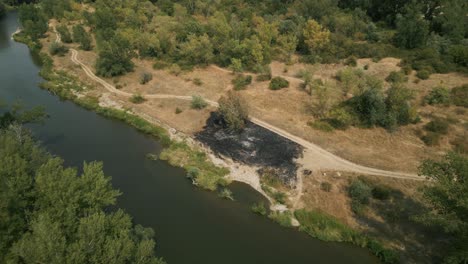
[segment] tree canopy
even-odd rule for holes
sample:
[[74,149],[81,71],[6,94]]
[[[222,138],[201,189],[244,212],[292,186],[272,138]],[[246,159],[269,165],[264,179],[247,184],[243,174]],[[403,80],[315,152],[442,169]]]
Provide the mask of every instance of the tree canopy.
[[[64,167],[62,159],[52,156],[36,143],[27,130],[21,129],[20,124],[8,121],[9,125],[0,128],[0,263],[141,263],[156,264],[164,262],[154,256],[155,243],[153,240],[154,232],[150,229],[139,226],[134,226],[130,216],[121,210],[109,210],[115,204],[120,192],[112,187],[111,178],[103,173],[103,164],[99,162],[84,163],[81,174],[76,168]],[[10,114],[17,120],[27,120],[16,114]]]

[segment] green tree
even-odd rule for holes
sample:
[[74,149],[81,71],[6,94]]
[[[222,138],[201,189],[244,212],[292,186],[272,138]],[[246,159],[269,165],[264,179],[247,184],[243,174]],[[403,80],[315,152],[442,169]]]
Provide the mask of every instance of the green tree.
[[31,4],[25,4],[20,6],[19,11],[19,18],[23,28],[23,30],[27,36],[31,37],[32,40],[36,40],[43,37],[45,33],[48,29],[48,23],[47,19],[42,10]]
[[188,38],[188,41],[180,45],[180,52],[183,59],[188,64],[197,64],[208,65],[212,60],[214,56],[213,53],[213,46],[207,34],[205,34],[201,36],[190,35]]
[[225,123],[228,129],[235,131],[239,131],[244,128],[248,120],[248,112],[249,112],[247,103],[241,96],[241,95],[233,91],[229,91],[227,95],[228,96],[224,96],[219,99],[219,106],[218,111]]
[[424,20],[423,16],[416,5],[413,4],[408,6],[404,15],[397,15],[396,26],[397,32],[395,36],[395,42],[399,47],[403,48],[412,49],[421,47],[425,45],[429,34],[429,23],[425,20]]
[[120,192],[112,188],[110,178],[103,173],[102,162],[85,163],[81,175],[78,175],[77,169],[64,167],[61,159],[53,157],[42,149],[31,137],[25,129],[18,129],[19,126],[0,129],[0,263],[7,263],[118,263],[137,263],[160,264],[164,262],[154,256],[154,231],[133,225],[129,215],[120,210],[109,212],[108,208],[114,205]]
[[65,43],[71,43],[72,41],[72,37],[68,28],[66,25],[60,25],[56,27],[57,32],[60,34],[61,40]]
[[75,25],[72,30],[73,30],[73,41],[80,44],[80,48],[84,50],[91,50],[92,48],[92,42],[90,34],[86,32],[86,31],[82,25]]
[[309,49],[310,53],[315,53],[320,50],[326,47],[330,41],[330,31],[327,29],[322,27],[317,21],[313,20],[309,20],[305,26],[303,30],[304,41]]
[[418,220],[428,225],[441,227],[447,233],[451,235],[450,244],[445,251],[444,258],[445,263],[464,263],[468,262],[468,183],[468,158],[462,154],[450,153],[441,161],[427,160],[423,162],[419,169],[419,174],[427,177],[432,180],[423,190],[424,197],[430,205],[432,210],[428,211],[425,215],[418,217]]
[[97,74],[105,77],[116,76],[124,74],[133,70],[134,65],[131,59],[134,57],[134,53],[130,44],[128,40],[118,34],[108,41],[102,42],[99,48],[98,56],[99,56],[96,62],[96,68]]

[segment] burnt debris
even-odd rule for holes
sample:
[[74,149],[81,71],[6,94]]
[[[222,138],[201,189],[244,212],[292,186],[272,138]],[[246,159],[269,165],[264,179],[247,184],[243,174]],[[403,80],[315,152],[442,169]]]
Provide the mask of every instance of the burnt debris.
[[289,140],[253,123],[248,121],[245,127],[242,131],[233,131],[229,130],[221,117],[216,113],[212,113],[203,130],[195,135],[196,139],[210,147],[216,154],[229,157],[235,161],[264,168],[274,169],[282,182],[289,185],[295,185],[298,166],[294,160],[301,156],[303,148],[299,145]]

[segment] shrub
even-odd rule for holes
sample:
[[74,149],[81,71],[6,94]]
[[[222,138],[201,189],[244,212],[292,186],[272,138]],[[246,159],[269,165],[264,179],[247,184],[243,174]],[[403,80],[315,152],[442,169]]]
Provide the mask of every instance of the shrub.
[[251,211],[255,213],[263,216],[267,214],[267,210],[264,203],[262,202],[258,203],[256,203],[251,206]]
[[321,190],[326,192],[330,192],[332,188],[332,185],[328,182],[322,182],[320,186],[320,188]]
[[282,212],[274,211],[270,213],[268,217],[278,223],[282,226],[287,227],[292,227],[292,220],[291,222],[292,217],[292,213],[289,211]]
[[200,86],[203,85],[203,81],[199,78],[195,78],[194,77],[193,82],[196,86]]
[[453,88],[451,91],[451,98],[454,105],[464,107],[468,107],[468,84],[465,84],[465,85]]
[[379,242],[373,239],[368,239],[366,247],[376,256],[384,263],[392,264],[394,263],[398,263],[400,262],[398,253],[394,250],[384,248]]
[[358,214],[362,212],[363,206],[368,204],[372,193],[372,189],[364,182],[358,179],[354,180],[353,180],[348,188],[348,194],[352,200],[351,206],[353,211]]
[[182,70],[180,66],[176,64],[172,64],[169,68],[169,72],[174,75],[177,76],[179,76],[182,72]]
[[318,120],[316,121],[307,123],[311,128],[325,132],[332,132],[334,131],[334,127],[328,123],[329,122],[323,121]]
[[201,96],[197,95],[193,95],[192,97],[191,104],[191,108],[194,109],[199,109],[199,110],[204,108],[208,106],[208,104]]
[[448,132],[449,124],[446,120],[439,118],[435,118],[435,119],[431,121],[424,126],[424,129],[431,132],[439,134],[447,134]]
[[363,68],[364,70],[368,70],[369,68],[369,64],[366,64]]
[[289,82],[285,79],[281,77],[276,77],[271,80],[269,87],[272,90],[277,90],[289,87]]
[[219,198],[220,196],[221,198],[233,201],[234,200],[232,191],[226,188],[222,188],[222,189],[219,194]]
[[234,84],[234,90],[241,90],[245,89],[248,85],[252,83],[252,76],[248,75],[237,75],[232,81],[233,86]]
[[182,113],[183,111],[178,107],[176,107],[175,113],[178,114]]
[[66,25],[60,25],[56,27],[57,32],[60,34],[61,40],[65,43],[71,43],[72,41],[72,37],[68,28]]
[[194,180],[199,176],[200,172],[200,170],[198,168],[194,167],[189,167],[187,170],[186,177],[190,179]]
[[440,86],[433,88],[430,92],[425,98],[425,100],[428,104],[433,105],[439,104],[448,105],[450,104],[450,95],[449,91],[446,87]]
[[339,107],[332,110],[331,110],[327,119],[327,122],[332,126],[337,129],[346,129],[350,126],[354,124],[356,121],[356,117],[345,108],[341,107]]
[[357,66],[357,58],[355,56],[351,56],[347,58],[344,63],[345,65],[353,67]]
[[133,95],[130,99],[130,103],[131,102],[135,104],[140,104],[146,101],[146,99],[142,96],[138,94]]
[[53,55],[63,56],[67,53],[68,53],[69,48],[59,43],[55,42],[50,45],[49,50],[50,54]]
[[408,77],[401,71],[397,72],[398,71],[392,71],[387,77],[385,80],[388,82],[395,83],[403,83],[408,81]]
[[140,80],[139,80],[142,85],[147,83],[151,81],[153,78],[153,77],[152,73],[145,72],[140,75]]
[[429,79],[429,78],[431,74],[432,73],[428,70],[424,69],[423,70],[419,70],[416,75],[419,79],[425,80]]
[[239,131],[244,128],[248,119],[248,106],[246,102],[237,92],[229,91],[227,95],[220,98],[218,112],[222,118],[226,125],[228,129],[235,131]]

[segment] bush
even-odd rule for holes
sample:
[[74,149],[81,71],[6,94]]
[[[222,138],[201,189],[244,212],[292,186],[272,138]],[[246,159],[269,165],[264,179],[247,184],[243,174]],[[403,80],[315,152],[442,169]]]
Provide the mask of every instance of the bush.
[[234,90],[241,90],[245,89],[248,85],[252,83],[252,76],[248,75],[237,75],[235,79],[232,80],[232,84],[234,85]]
[[423,70],[419,70],[416,75],[419,79],[425,80],[429,79],[429,78],[431,74],[432,73],[428,70],[424,69]]
[[183,112],[182,109],[181,109],[178,107],[176,107],[175,113],[178,114],[182,113]]
[[233,201],[234,199],[232,191],[226,188],[223,188],[218,195],[222,198],[225,199]]
[[227,95],[220,98],[218,112],[222,118],[226,125],[228,129],[235,131],[239,131],[244,128],[248,119],[248,106],[246,102],[237,92],[229,91]]
[[428,104],[433,105],[439,104],[448,105],[450,104],[450,94],[449,90],[446,87],[440,86],[433,88],[430,92],[425,98],[425,100]]
[[363,206],[368,204],[372,193],[372,189],[364,182],[362,180],[356,179],[357,180],[353,180],[348,188],[348,194],[352,200],[352,204],[351,205],[354,212],[359,214],[362,210]]
[[60,25],[56,27],[57,32],[60,34],[61,40],[65,43],[71,43],[72,41],[72,37],[68,28],[66,25]]
[[262,82],[266,81],[271,80],[272,76],[271,74],[259,74],[261,75],[257,75],[256,80],[256,81],[261,82]]
[[449,124],[446,120],[439,118],[435,118],[435,119],[431,121],[424,126],[424,129],[430,132],[431,132],[439,134],[447,134],[448,132]]
[[385,80],[388,82],[395,83],[403,83],[408,81],[408,77],[401,71],[397,72],[398,71],[392,71],[387,77]]
[[203,83],[201,79],[199,78],[195,78],[194,77],[193,82],[196,86],[200,86],[204,84]]
[[332,132],[334,131],[334,127],[328,123],[329,122],[323,121],[318,120],[316,121],[307,123],[311,128],[325,132]]
[[357,58],[355,56],[351,56],[347,58],[344,63],[345,65],[353,67],[357,66]]
[[138,94],[133,95],[130,99],[130,103],[131,102],[135,104],[140,104],[146,101],[146,99],[142,96]]
[[465,85],[453,88],[451,91],[451,98],[454,105],[464,107],[468,107],[468,84],[465,84]]
[[55,42],[54,42],[50,45],[49,50],[50,54],[53,55],[63,56],[67,53],[68,53],[69,48],[59,43]]
[[292,215],[290,211],[281,212],[275,211],[274,211],[270,213],[268,217],[278,223],[282,226],[287,227],[292,227]]
[[331,110],[327,119],[327,122],[332,126],[337,129],[346,129],[350,126],[354,124],[356,121],[356,117],[345,108],[341,107],[339,107],[332,110]]
[[201,96],[197,95],[193,95],[192,97],[191,106],[192,109],[199,109],[199,110],[204,108],[208,106],[208,104]]
[[271,80],[269,87],[272,90],[277,90],[289,87],[289,82],[285,79],[281,77],[276,77]]
[[322,182],[320,186],[320,188],[321,190],[326,192],[330,192],[332,188],[332,185],[328,182]]
[[256,203],[251,206],[251,211],[257,214],[265,216],[267,214],[267,210],[264,203],[262,202],[258,203]]
[[152,73],[145,72],[140,75],[140,84],[144,85],[145,84],[149,82],[153,79],[153,77]]

